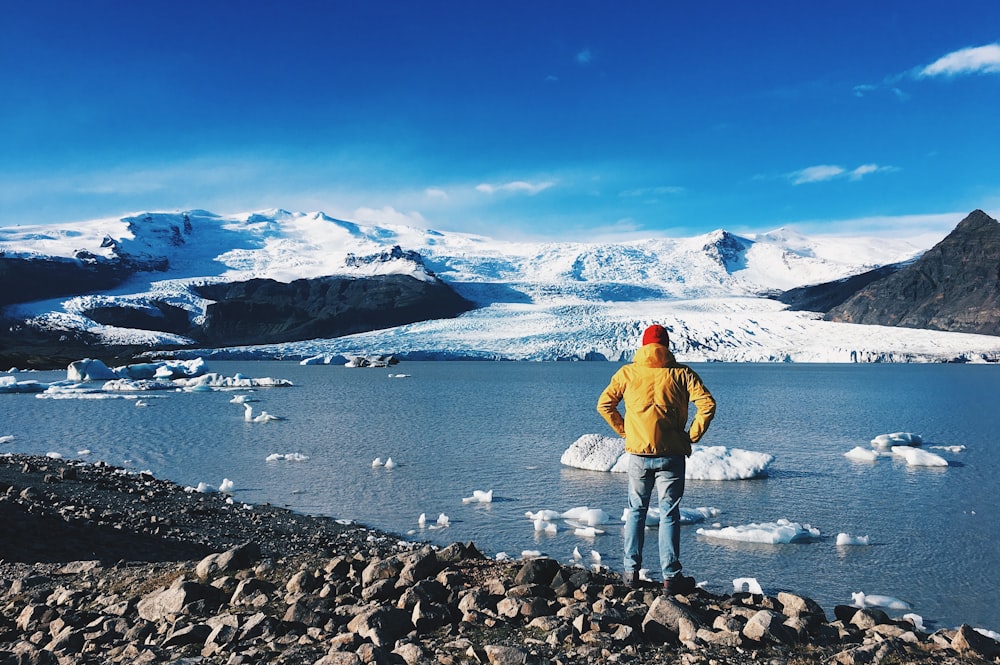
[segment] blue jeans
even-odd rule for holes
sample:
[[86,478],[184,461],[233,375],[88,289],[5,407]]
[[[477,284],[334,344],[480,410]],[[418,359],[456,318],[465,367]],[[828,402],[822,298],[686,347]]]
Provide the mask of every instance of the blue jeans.
[[684,492],[685,480],[686,458],[682,455],[658,457],[630,456],[627,467],[628,482],[628,504],[625,515],[624,544],[624,567],[627,575],[641,568],[646,518],[654,485],[657,490],[660,509],[660,521],[658,538],[660,563],[663,579],[667,580],[679,573],[682,567],[679,559],[680,551],[680,514],[679,505]]

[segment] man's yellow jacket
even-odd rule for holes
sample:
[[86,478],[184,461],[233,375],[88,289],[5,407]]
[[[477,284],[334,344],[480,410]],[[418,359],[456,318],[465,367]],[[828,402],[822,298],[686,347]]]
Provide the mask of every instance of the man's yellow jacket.
[[[653,343],[639,347],[632,363],[621,368],[616,372],[598,400],[597,409],[602,416],[619,435],[625,438],[625,448],[628,453],[648,456],[691,455],[691,444],[701,439],[715,415],[716,402],[696,372],[686,365],[679,364],[666,346]],[[689,403],[693,403],[697,411],[688,430],[687,423],[689,412]],[[618,411],[618,404],[624,400],[625,417]]]

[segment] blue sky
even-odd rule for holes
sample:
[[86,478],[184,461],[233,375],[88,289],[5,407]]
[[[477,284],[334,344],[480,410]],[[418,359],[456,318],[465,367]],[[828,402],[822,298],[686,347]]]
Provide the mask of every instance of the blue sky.
[[146,210],[205,209],[224,214],[277,207],[362,221],[394,222],[508,238],[609,239],[658,234],[691,235],[721,228],[745,233],[792,225],[806,232],[917,232],[926,227],[948,230],[972,209],[1000,212],[1000,4],[994,1],[772,2],[407,1],[36,0],[5,3],[0,58],[0,225],[76,221]]

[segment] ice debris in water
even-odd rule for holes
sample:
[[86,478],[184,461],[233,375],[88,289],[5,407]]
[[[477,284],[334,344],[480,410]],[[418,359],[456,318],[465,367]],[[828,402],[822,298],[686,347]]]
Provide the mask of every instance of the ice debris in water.
[[746,542],[772,544],[809,542],[820,537],[820,531],[807,524],[804,525],[779,518],[776,522],[764,523],[753,523],[716,529],[698,528],[697,534],[708,537]]
[[493,489],[487,491],[479,490],[474,490],[472,497],[466,497],[462,499],[462,503],[491,503],[493,500]]
[[[773,460],[773,455],[722,446],[705,446],[695,445],[686,465],[685,478],[695,480],[732,480],[758,478],[767,475],[767,468]],[[568,466],[595,471],[625,472],[629,457],[624,451],[624,444],[622,438],[591,434],[584,434],[571,444],[561,456],[561,463]]]
[[870,545],[870,539],[868,535],[860,536],[855,536],[845,533],[839,533],[836,540],[836,544],[839,546],[865,546]]
[[732,580],[734,592],[738,593],[743,591],[743,587],[746,586],[746,591],[750,593],[762,595],[763,591],[757,579],[752,577],[741,577]]
[[894,446],[922,446],[923,440],[920,435],[914,433],[901,431],[887,434],[880,434],[871,440],[872,447],[882,450],[888,450]]
[[866,594],[863,592],[855,592],[851,594],[854,605],[861,608],[870,607],[878,607],[895,610],[909,610],[913,608],[908,602],[891,596],[875,594]]

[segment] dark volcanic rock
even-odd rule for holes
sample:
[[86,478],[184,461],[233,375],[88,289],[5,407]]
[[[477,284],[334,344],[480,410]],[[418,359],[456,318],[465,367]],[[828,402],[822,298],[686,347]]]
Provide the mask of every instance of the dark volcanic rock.
[[790,310],[821,312],[826,312],[843,303],[860,290],[875,282],[895,273],[902,268],[904,264],[893,264],[835,281],[794,288],[777,295],[775,299],[788,305]]
[[472,308],[473,304],[465,300],[440,280],[425,281],[404,275],[387,275],[369,278],[325,278],[296,280],[288,284],[266,279],[257,279],[244,282],[197,287],[198,295],[217,302],[208,306],[201,336],[209,344],[220,346],[274,343],[326,337],[334,337],[402,325],[422,320],[453,317]]
[[95,257],[34,259],[0,256],[0,306],[64,296],[76,295],[109,289],[121,283],[130,273],[120,262],[103,260]]
[[943,240],[925,253],[919,260],[888,277],[873,283],[827,314],[827,320],[864,324],[885,325],[996,335],[1000,335],[1000,224],[979,209],[969,215]]

